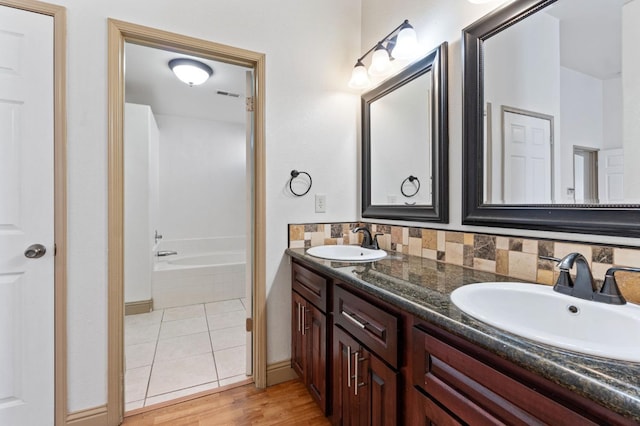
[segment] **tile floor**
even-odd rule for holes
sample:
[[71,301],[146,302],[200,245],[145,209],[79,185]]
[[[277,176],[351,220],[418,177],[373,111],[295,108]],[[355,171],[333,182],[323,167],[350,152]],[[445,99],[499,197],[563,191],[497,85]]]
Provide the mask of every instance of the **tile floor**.
[[224,301],[157,310],[153,312],[125,317],[125,412],[139,408],[245,380],[246,356],[246,334],[245,329],[246,299],[233,299]]

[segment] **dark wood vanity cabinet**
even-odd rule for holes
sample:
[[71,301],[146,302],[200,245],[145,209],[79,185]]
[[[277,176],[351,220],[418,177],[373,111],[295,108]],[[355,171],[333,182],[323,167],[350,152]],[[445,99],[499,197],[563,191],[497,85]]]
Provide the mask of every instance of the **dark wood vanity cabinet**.
[[292,270],[292,366],[302,379],[315,399],[334,425],[529,425],[547,424],[554,425],[631,425],[636,423],[566,388],[556,384],[468,341],[339,280],[326,277],[312,270],[312,266],[294,260]]
[[303,381],[314,398],[325,414],[328,414],[327,387],[327,322],[326,309],[328,285],[327,279],[299,265],[294,263],[292,271],[292,367]]
[[336,325],[333,332],[333,379],[331,388],[333,392],[333,425],[398,425],[398,372],[388,366],[353,337]]
[[595,425],[599,424],[618,425],[634,423],[582,397],[449,333],[425,323],[418,323],[413,329],[412,342],[413,400],[417,406],[411,424],[468,425],[493,425],[497,424],[518,425]]
[[399,412],[398,329],[398,317],[337,285],[334,288],[333,314],[334,318],[332,356],[333,379],[331,387],[333,394],[333,411],[332,420],[334,425],[397,425]]

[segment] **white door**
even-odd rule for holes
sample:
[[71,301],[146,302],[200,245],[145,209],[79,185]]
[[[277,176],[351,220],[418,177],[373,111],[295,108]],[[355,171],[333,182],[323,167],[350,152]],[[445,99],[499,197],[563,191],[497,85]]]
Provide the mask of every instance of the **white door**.
[[617,149],[601,150],[598,153],[598,190],[600,198],[600,202],[605,204],[610,203],[624,203],[624,152],[622,148]]
[[[13,426],[50,425],[54,424],[54,256],[53,184],[53,17],[0,6],[0,355],[0,424]],[[35,244],[41,245],[46,251],[32,249],[26,253],[34,258],[26,258],[25,250]]]
[[529,115],[504,111],[504,152],[503,199],[506,204],[543,204],[552,203],[552,189],[551,140],[551,124],[550,120]]

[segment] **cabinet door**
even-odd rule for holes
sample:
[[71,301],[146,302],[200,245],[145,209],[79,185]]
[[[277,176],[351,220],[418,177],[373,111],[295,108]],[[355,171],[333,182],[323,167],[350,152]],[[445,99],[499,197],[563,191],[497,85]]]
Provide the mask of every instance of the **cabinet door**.
[[309,303],[303,313],[302,327],[304,327],[303,336],[307,350],[307,385],[313,397],[325,413],[327,412],[326,389],[327,374],[326,361],[327,352],[326,339],[326,316],[319,310]]
[[304,341],[303,328],[303,313],[306,308],[306,300],[295,292],[292,292],[292,367],[306,385],[307,381],[307,354],[308,352]]
[[355,339],[338,327],[334,327],[333,354],[333,392],[334,396],[333,415],[333,425],[397,425],[397,404],[398,400],[397,387],[397,373],[365,348]]

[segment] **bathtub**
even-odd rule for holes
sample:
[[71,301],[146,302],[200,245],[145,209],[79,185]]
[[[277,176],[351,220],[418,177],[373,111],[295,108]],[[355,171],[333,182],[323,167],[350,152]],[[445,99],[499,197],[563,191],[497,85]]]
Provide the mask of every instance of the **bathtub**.
[[177,255],[161,257],[155,257],[154,269],[152,279],[152,295],[154,308],[158,309],[246,297],[246,252],[244,247],[246,239],[242,237],[228,237],[180,240],[170,240],[162,241],[155,247],[155,251],[178,251]]

